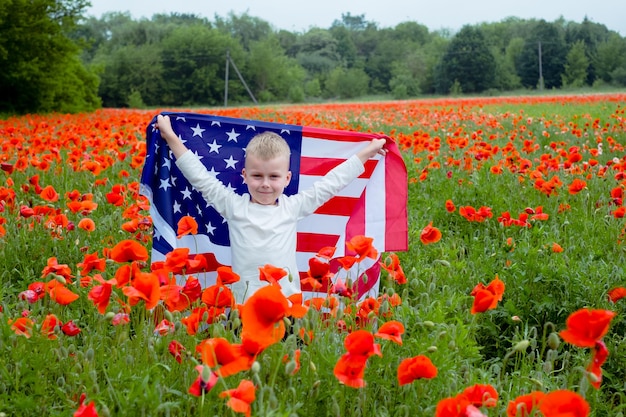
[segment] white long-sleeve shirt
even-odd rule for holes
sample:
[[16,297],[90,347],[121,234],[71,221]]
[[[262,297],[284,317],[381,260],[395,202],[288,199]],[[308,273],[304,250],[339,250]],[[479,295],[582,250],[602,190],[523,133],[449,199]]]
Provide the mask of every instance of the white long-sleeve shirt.
[[278,281],[285,296],[301,292],[299,274],[296,259],[297,221],[311,214],[361,174],[364,170],[363,164],[357,156],[352,157],[332,170],[308,189],[291,196],[280,195],[277,205],[262,205],[251,202],[249,194],[240,195],[228,189],[208,171],[193,152],[187,151],[177,159],[176,164],[191,185],[202,194],[206,201],[211,204],[228,222],[233,271],[242,279],[231,287],[237,303],[242,303],[258,289],[269,283],[259,280],[259,268],[269,264],[286,270],[291,275]]

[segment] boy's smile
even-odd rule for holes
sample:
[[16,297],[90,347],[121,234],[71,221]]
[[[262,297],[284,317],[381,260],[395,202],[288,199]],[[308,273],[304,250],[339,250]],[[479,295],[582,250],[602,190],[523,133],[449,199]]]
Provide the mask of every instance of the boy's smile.
[[284,192],[285,187],[289,184],[291,177],[291,171],[289,171],[289,159],[284,156],[280,156],[267,160],[248,155],[246,158],[245,167],[242,171],[244,182],[248,185],[248,190],[251,196],[251,201],[258,204],[267,205],[275,205],[279,196]]

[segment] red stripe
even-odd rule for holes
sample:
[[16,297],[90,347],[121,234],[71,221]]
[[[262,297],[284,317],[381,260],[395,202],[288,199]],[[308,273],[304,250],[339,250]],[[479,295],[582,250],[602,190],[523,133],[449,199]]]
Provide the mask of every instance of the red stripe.
[[408,250],[408,215],[407,211],[408,195],[408,189],[407,170],[401,155],[395,143],[392,142],[387,144],[388,152],[386,156],[385,169],[385,209],[386,213],[385,236],[386,247],[383,249],[386,251],[404,251]]
[[339,239],[339,235],[322,234],[299,232],[297,234],[297,251],[300,252],[317,253],[321,249],[326,246],[335,247]]
[[359,199],[357,198],[349,197],[335,196],[316,210],[315,213],[318,214],[332,215],[347,216],[345,217],[351,216],[355,207],[358,203]]
[[389,138],[386,135],[373,133],[366,133],[350,131],[346,131],[304,126],[302,128],[302,136],[336,141],[355,142],[370,141],[375,138]]
[[[327,174],[331,170],[346,160],[342,159],[322,158],[307,157],[302,156],[300,160],[300,175],[323,176]],[[364,165],[364,172],[358,178],[370,178],[378,163],[376,160],[368,160]]]

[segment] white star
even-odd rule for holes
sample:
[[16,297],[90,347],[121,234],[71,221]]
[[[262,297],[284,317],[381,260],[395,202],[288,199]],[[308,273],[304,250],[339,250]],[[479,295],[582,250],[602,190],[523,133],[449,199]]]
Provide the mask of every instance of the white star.
[[201,155],[197,152],[199,151],[194,151],[195,154],[198,159],[200,160],[204,158],[205,157]]
[[159,187],[159,188],[163,188],[166,192],[169,186],[170,189],[172,186],[170,183],[170,179],[168,178],[164,179],[161,179],[160,181],[161,183]]
[[219,121],[212,121],[211,123],[211,127],[212,126],[216,125],[221,127],[221,125]]
[[171,160],[167,158],[165,160],[164,158],[163,166],[169,168],[167,169],[171,169]]
[[255,126],[253,125],[247,125],[246,128],[247,131],[249,129],[256,130]]
[[189,190],[189,187],[186,187],[185,190],[181,191],[181,192],[183,196],[183,200],[186,199],[191,199],[191,190]]
[[219,149],[223,146],[218,144],[217,143],[215,139],[213,142],[214,143],[208,143],[208,144],[210,148],[209,153],[214,152],[218,154],[219,154]]
[[290,134],[290,130],[284,129],[282,129],[281,132],[281,134],[285,133]]
[[181,213],[181,204],[180,204],[176,201],[174,201],[173,208],[173,212],[176,213]]
[[230,182],[227,186],[226,184],[226,189],[228,189],[230,191],[234,192],[235,190],[235,188],[231,186]]
[[208,171],[209,175],[210,175],[215,178],[215,176],[216,178],[218,174],[217,170],[216,172],[213,166],[210,167],[212,168]]
[[186,118],[182,116],[178,116],[177,115],[176,120],[183,120],[181,121],[186,122]]
[[176,186],[177,177],[173,177],[172,175],[171,180],[172,186],[176,187],[174,186]]
[[234,127],[230,132],[226,132],[228,136],[228,141],[232,141],[237,142],[237,139],[240,134],[236,133],[234,129]]
[[202,213],[201,208],[199,205],[196,205],[196,209],[198,213]]
[[192,137],[199,136],[202,138],[202,134],[205,130],[206,129],[202,129],[199,125],[199,122],[196,127],[192,127],[193,133]]
[[229,158],[230,159],[224,159],[224,160],[226,163],[226,168],[232,167],[230,168],[236,169],[236,165],[238,161],[239,160],[234,160],[233,156],[231,154]]
[[162,236],[159,228],[154,227],[153,230],[153,240],[157,240],[161,238]]
[[210,222],[204,226],[206,227],[208,233],[212,235],[213,235],[216,228],[212,226],[212,225]]

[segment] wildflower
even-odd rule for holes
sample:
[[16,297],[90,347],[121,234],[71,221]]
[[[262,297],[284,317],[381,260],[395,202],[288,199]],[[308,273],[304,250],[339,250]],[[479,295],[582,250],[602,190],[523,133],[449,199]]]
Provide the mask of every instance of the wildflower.
[[611,289],[608,293],[608,297],[609,301],[615,303],[626,296],[626,288],[624,287],[618,287]]
[[300,349],[296,349],[294,352],[293,360],[290,360],[289,356],[290,355],[286,354],[283,356],[283,363],[288,364],[294,364],[287,368],[291,368],[290,372],[287,372],[291,375],[295,375],[299,370],[301,365],[300,363],[300,359],[301,353]]
[[129,297],[129,303],[132,307],[141,300],[145,301],[145,308],[149,310],[155,307],[160,299],[160,285],[157,276],[153,273],[147,273],[139,272],[134,277],[131,283],[131,286],[125,286],[122,290],[125,295]]
[[34,323],[30,318],[26,317],[21,317],[14,320],[9,319],[8,323],[11,327],[15,334],[25,336],[26,338],[30,338],[32,334],[32,330]]
[[79,228],[88,232],[93,232],[96,228],[95,222],[90,218],[83,218],[79,221],[78,226]]
[[174,357],[174,358],[179,364],[182,363],[182,352],[185,351],[185,347],[179,342],[175,340],[172,340],[168,346],[168,350]]
[[601,367],[605,362],[609,355],[609,353],[604,342],[598,341],[592,350],[592,359],[590,363],[586,369],[593,377],[591,383],[594,388],[599,389],[602,381],[602,371]]
[[130,319],[128,314],[123,312],[117,312],[113,317],[111,321],[112,325],[114,326],[123,325],[129,323]]
[[334,375],[344,385],[354,388],[363,388],[366,384],[364,376],[368,356],[346,353],[339,359],[334,368]]
[[588,402],[579,394],[568,390],[558,390],[547,393],[541,401],[539,407],[539,409],[544,417],[557,417],[561,416],[576,417],[589,417],[590,409]]
[[227,340],[223,338],[211,338],[204,340],[198,344],[195,351],[199,352],[202,362],[212,368],[217,368],[216,373],[223,378],[250,369],[254,362],[259,351],[259,346],[247,340],[239,344],[232,344]]
[[83,261],[77,264],[78,267],[81,268],[80,273],[81,276],[85,276],[93,270],[101,271],[105,271],[106,267],[106,259],[98,257],[97,252],[85,255]]
[[73,321],[72,319],[61,326],[61,331],[66,335],[72,337],[78,335],[81,331],[81,330]]
[[486,407],[495,407],[497,403],[498,398],[498,394],[494,387],[488,384],[476,384],[472,386],[465,389],[461,394],[470,401],[474,406],[479,407],[485,406]]
[[157,335],[164,336],[170,333],[174,333],[175,329],[175,325],[171,322],[166,319],[163,319],[156,325],[154,331],[154,335]]
[[206,288],[202,293],[201,299],[203,303],[210,307],[221,308],[228,307],[232,307],[235,303],[233,294],[231,290],[227,286],[219,284],[215,284]]
[[475,286],[470,295],[474,296],[474,301],[471,310],[471,314],[475,314],[496,308],[498,303],[502,298],[505,288],[505,284],[496,276],[494,280],[486,286],[481,283]]
[[375,336],[381,338],[393,341],[398,344],[402,346],[402,339],[401,337],[405,330],[403,324],[397,321],[390,321],[383,324],[378,330],[375,334]]
[[579,347],[595,347],[597,342],[602,339],[609,329],[611,319],[615,316],[616,313],[608,310],[604,310],[580,309],[570,315],[566,321],[567,328],[558,334],[567,342]]
[[219,394],[220,398],[230,397],[226,404],[236,413],[243,413],[246,417],[250,417],[251,411],[251,404],[255,399],[255,386],[250,380],[242,380],[239,384],[237,388],[224,391]]
[[585,181],[578,179],[574,179],[570,185],[568,190],[570,194],[574,195],[578,193],[584,189],[587,185]]
[[376,260],[378,257],[378,253],[376,249],[372,246],[373,238],[368,237],[361,235],[355,236],[346,243],[346,248],[357,253],[357,262],[360,262],[366,258],[370,258]]
[[107,308],[109,304],[112,291],[112,286],[115,280],[110,280],[105,282],[103,281],[101,285],[97,285],[91,288],[88,294],[88,299],[93,302],[95,306],[100,314],[105,314]]
[[41,333],[46,337],[51,340],[57,339],[55,332],[56,328],[61,326],[62,324],[54,314],[48,314],[44,319],[41,326]]
[[79,405],[78,409],[74,412],[73,417],[99,417],[93,401],[87,404],[85,402],[86,395],[83,392],[80,397]]
[[552,245],[551,250],[553,253],[561,253],[565,250],[557,243],[555,241]]
[[50,281],[46,285],[47,292],[51,299],[59,304],[63,305],[67,305],[75,301],[79,298],[79,295],[74,293],[68,289],[61,283],[55,279]]
[[455,211],[456,209],[456,208],[452,200],[448,199],[445,203],[445,208],[447,212],[451,213]]
[[405,274],[400,264],[398,256],[394,253],[390,253],[386,259],[384,263],[380,262],[381,267],[386,270],[389,275],[396,283],[401,285],[406,283],[407,281]]
[[535,391],[525,395],[519,396],[513,400],[510,401],[507,407],[507,417],[530,417],[534,415],[532,412],[538,410],[538,406],[541,401],[545,395],[542,391]]
[[48,258],[46,267],[42,271],[42,278],[52,274],[58,275],[63,277],[66,281],[71,283],[73,278],[72,273],[71,275],[71,270],[67,264],[59,264],[56,257]]
[[279,286],[269,285],[257,290],[244,304],[241,310],[242,330],[242,338],[247,337],[264,346],[268,346],[281,340],[285,332],[285,327],[283,320],[289,309],[289,302],[282,293]]
[[48,185],[42,189],[40,193],[40,197],[46,201],[51,202],[55,202],[59,200],[59,195],[52,185]]
[[198,232],[198,225],[196,221],[192,216],[186,215],[181,218],[178,222],[177,227],[177,238],[180,238],[185,235],[196,235]]
[[432,221],[420,232],[420,241],[425,245],[426,245],[438,242],[442,236],[440,230],[432,226]]
[[116,262],[120,263],[136,261],[145,261],[149,258],[147,249],[138,242],[134,240],[123,240],[115,245],[110,252],[110,258]]
[[261,281],[265,281],[273,285],[279,285],[278,282],[279,280],[288,275],[287,271],[282,268],[276,267],[272,265],[267,264],[262,267],[259,267],[259,277]]
[[382,356],[379,345],[375,343],[374,335],[366,330],[357,330],[346,337],[344,341],[344,346],[349,354],[360,355],[368,357],[375,354],[375,355]]
[[399,364],[397,371],[397,377],[399,385],[407,385],[418,379],[424,378],[429,379],[436,377],[438,370],[427,356],[419,355],[414,357],[405,359]]
[[207,393],[214,387],[218,380],[218,376],[204,365],[198,365],[194,368],[198,371],[198,377],[190,387],[189,389],[189,393],[195,396],[201,396],[206,393]]

